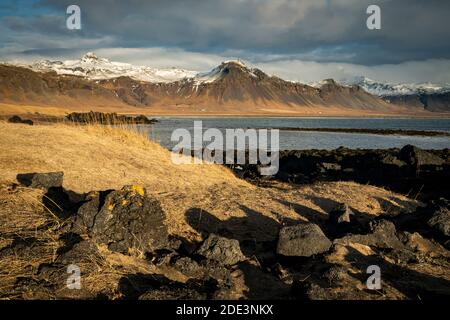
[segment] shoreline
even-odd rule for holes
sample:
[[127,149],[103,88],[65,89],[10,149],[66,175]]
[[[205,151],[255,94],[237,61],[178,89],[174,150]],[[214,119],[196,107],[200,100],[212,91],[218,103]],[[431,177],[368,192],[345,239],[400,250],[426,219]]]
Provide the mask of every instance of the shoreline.
[[383,135],[390,135],[413,136],[418,136],[441,137],[450,137],[450,132],[439,131],[417,130],[390,129],[380,129],[358,128],[298,128],[280,127],[270,128],[271,129],[276,129],[282,131],[290,131],[299,132],[297,131],[306,132],[317,132],[340,133],[368,134]]
[[[317,119],[327,118],[330,119],[334,118],[337,119],[371,119],[446,119],[450,120],[450,113],[427,115],[389,115],[384,114],[376,115],[332,115],[334,114],[326,115],[314,115],[300,114],[296,115],[276,114],[155,114],[143,113],[147,116],[159,119],[162,118],[252,118],[256,119],[261,118],[268,118],[303,119],[301,118],[310,119],[318,118]],[[134,115],[138,113],[122,113],[128,115]]]

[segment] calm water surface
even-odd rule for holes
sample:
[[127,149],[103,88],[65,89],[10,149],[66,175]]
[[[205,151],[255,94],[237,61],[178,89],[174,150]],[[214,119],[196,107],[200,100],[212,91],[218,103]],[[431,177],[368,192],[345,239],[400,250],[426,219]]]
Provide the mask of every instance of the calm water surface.
[[[171,148],[177,143],[171,141],[171,133],[178,128],[186,128],[192,133],[195,120],[202,120],[203,129],[218,128],[224,133],[226,129],[241,128],[245,129],[250,128],[294,127],[313,128],[360,128],[381,129],[428,130],[450,132],[450,119],[433,119],[363,118],[194,118],[159,118],[159,123],[153,125],[149,130],[149,137],[167,148]],[[432,137],[389,135],[321,132],[308,132],[280,131],[280,150],[300,149],[334,149],[342,146],[354,149],[359,148],[383,148],[402,147],[408,144],[412,144],[424,149],[437,149],[450,148],[450,137]]]

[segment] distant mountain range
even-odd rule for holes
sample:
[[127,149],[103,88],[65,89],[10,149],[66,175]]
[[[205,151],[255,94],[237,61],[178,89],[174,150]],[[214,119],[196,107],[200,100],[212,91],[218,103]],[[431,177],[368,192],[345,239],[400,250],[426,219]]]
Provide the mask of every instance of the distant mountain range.
[[446,93],[450,92],[450,83],[444,86],[431,83],[424,83],[416,84],[412,83],[408,84],[396,84],[379,82],[375,81],[363,76],[355,77],[352,79],[343,80],[342,83],[349,85],[357,85],[359,86],[368,92],[375,95],[384,97],[395,96],[407,95],[422,94],[439,94]]
[[196,113],[245,114],[260,113],[303,114],[375,113],[380,114],[421,112],[425,110],[436,111],[450,111],[449,89],[428,84],[424,85],[395,85],[379,83],[365,78],[357,78],[340,83],[330,79],[311,85],[284,80],[274,76],[270,76],[258,69],[248,67],[242,61],[226,61],[210,71],[201,73],[193,71],[173,68],[169,69],[159,69],[110,61],[99,57],[92,53],[88,53],[79,60],[61,61],[38,61],[30,65],[18,64],[0,64],[0,102],[23,103],[81,108],[89,108],[114,106],[127,112],[132,108],[140,108],[157,113]]
[[79,60],[56,61],[44,60],[38,61],[29,65],[22,65],[34,71],[41,72],[49,72],[53,71],[60,75],[71,75],[83,77],[92,80],[100,80],[116,78],[121,76],[134,78],[132,79],[149,82],[173,82],[187,77],[191,77],[197,74],[197,72],[173,68],[171,69],[159,69],[143,66],[135,66],[131,64],[118,62],[112,62],[107,59],[98,57],[91,52],[86,54]]
[[363,77],[356,77],[350,80],[343,81],[344,84],[354,85],[358,85],[366,91],[374,95],[381,97],[388,102],[407,106],[411,106],[423,108],[430,111],[450,111],[450,84],[443,85],[439,85],[431,83],[424,83],[416,84],[412,83],[408,84],[395,84],[379,82]]

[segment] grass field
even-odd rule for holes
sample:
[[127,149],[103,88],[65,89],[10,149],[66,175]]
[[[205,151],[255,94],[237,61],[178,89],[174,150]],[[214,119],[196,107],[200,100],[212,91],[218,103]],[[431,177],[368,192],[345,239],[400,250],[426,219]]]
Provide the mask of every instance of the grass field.
[[[282,223],[284,219],[325,219],[325,213],[336,202],[345,202],[358,211],[372,215],[376,215],[384,211],[386,206],[413,208],[417,204],[408,198],[377,187],[349,182],[337,182],[321,183],[305,186],[295,186],[279,183],[271,187],[258,187],[236,177],[231,170],[219,165],[177,165],[172,163],[170,152],[140,134],[132,131],[99,126],[79,126],[59,124],[48,126],[30,126],[9,124],[2,122],[0,126],[0,144],[2,151],[0,155],[0,180],[6,182],[14,182],[18,173],[64,171],[64,188],[81,193],[95,190],[118,189],[127,184],[141,184],[147,188],[148,192],[160,200],[169,218],[169,227],[171,232],[191,238],[199,235],[185,222],[185,214],[190,210],[203,210],[221,220],[247,216],[256,217],[265,216]],[[258,233],[263,239],[267,233],[264,228]]]

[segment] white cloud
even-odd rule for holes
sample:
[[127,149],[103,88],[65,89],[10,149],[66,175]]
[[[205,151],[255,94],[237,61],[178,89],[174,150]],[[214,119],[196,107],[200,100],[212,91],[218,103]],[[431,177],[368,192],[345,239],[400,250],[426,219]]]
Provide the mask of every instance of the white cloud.
[[[433,59],[421,61],[411,61],[395,64],[368,66],[346,63],[339,63],[333,62],[329,63],[309,61],[294,59],[280,55],[254,55],[247,59],[243,59],[245,53],[238,51],[232,51],[221,54],[214,54],[191,52],[180,49],[156,48],[102,48],[94,50],[99,57],[105,57],[111,60],[149,66],[157,68],[167,68],[174,67],[197,71],[207,71],[226,60],[242,58],[249,66],[259,68],[270,75],[275,75],[287,80],[298,81],[307,83],[322,80],[328,78],[333,78],[339,80],[359,76],[365,76],[374,80],[398,83],[414,83],[431,82],[439,84],[450,83],[450,59]],[[66,57],[46,56],[37,54],[33,55],[17,55],[7,48],[0,48],[0,60],[12,60],[26,62],[38,59],[49,58],[55,59],[74,58],[74,53],[68,52]],[[77,56],[83,53],[77,52]]]
[[[344,63],[327,63],[301,60],[297,59],[285,59],[281,56],[275,56],[276,60],[259,62],[263,57],[255,56],[249,59],[243,59],[251,66],[256,67],[271,75],[275,75],[287,80],[306,82],[320,81],[327,78],[342,79],[362,75],[378,81],[385,81],[397,83],[423,82],[450,83],[450,60],[442,59],[435,59],[420,61],[412,61],[395,64],[372,66]],[[179,49],[153,48],[108,48],[95,51],[101,56],[105,56],[113,60],[155,67],[175,67],[199,71],[206,71],[218,65],[223,61],[238,58],[242,59],[241,52],[231,52],[220,55],[190,52]]]

